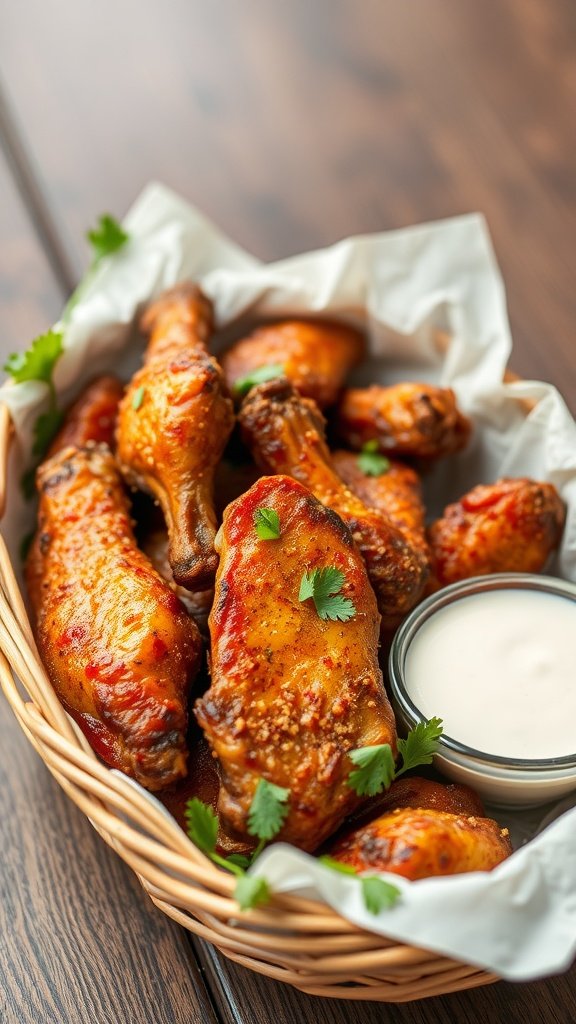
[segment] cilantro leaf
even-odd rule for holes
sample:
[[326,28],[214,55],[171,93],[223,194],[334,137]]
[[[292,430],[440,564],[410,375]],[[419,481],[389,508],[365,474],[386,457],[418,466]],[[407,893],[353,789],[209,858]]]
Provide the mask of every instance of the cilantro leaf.
[[254,516],[254,522],[256,533],[259,539],[266,540],[278,539],[280,536],[280,522],[278,514],[274,509],[261,507],[256,509]]
[[356,876],[356,870],[351,866],[335,859],[327,855],[321,855],[318,859],[323,865],[339,873]]
[[50,383],[55,365],[63,351],[63,336],[61,332],[51,329],[33,340],[26,352],[10,354],[3,368],[17,384],[31,380],[37,380]]
[[248,814],[248,832],[262,840],[268,840],[274,837],[281,829],[289,810],[288,802],[290,794],[290,790],[276,785],[261,777],[258,783]]
[[215,851],[218,829],[218,818],[212,808],[195,797],[186,801],[185,816],[188,837],[204,852],[209,855]]
[[437,752],[439,745],[438,741],[443,731],[441,718],[434,717],[428,721],[418,723],[408,734],[406,739],[398,739],[398,749],[402,759],[402,767],[396,771],[396,777],[419,765],[432,763],[433,755]]
[[123,247],[128,240],[129,236],[115,218],[108,214],[102,214],[99,218],[96,228],[87,231],[86,236],[93,250],[93,263],[98,262],[104,257],[117,251]]
[[132,400],[132,407],[136,412],[140,408],[143,402],[145,393],[145,386],[139,386],[134,393]]
[[233,385],[233,390],[237,397],[244,397],[253,387],[272,379],[283,376],[285,372],[284,364],[273,363],[264,365],[255,369],[245,376],[238,379]]
[[374,915],[379,914],[382,910],[391,908],[395,905],[401,895],[401,890],[396,886],[376,876],[364,876],[360,880],[364,902],[367,910]]
[[234,897],[238,902],[240,909],[245,910],[250,909],[268,902],[271,894],[268,884],[264,878],[247,875],[242,875],[237,881],[234,892]]
[[244,870],[251,866],[253,860],[253,856],[238,853],[228,854],[227,858],[226,858],[228,865],[234,865]]
[[64,419],[64,413],[53,405],[52,405],[47,412],[38,416],[33,428],[34,440],[32,451],[33,455],[43,457]]
[[316,569],[309,573],[305,573],[301,580],[298,599],[302,602],[312,598],[319,617],[323,620],[338,620],[344,622],[352,618],[356,613],[356,609],[352,601],[339,593],[345,581],[345,574],[332,565],[321,569]]
[[366,746],[350,751],[348,755],[353,763],[359,766],[348,775],[347,784],[360,796],[374,796],[390,786],[395,776],[395,767],[393,754],[389,743],[380,745]]
[[381,476],[389,470],[390,466],[389,460],[378,452],[379,445],[377,440],[371,440],[364,444],[357,460],[358,466],[365,475],[372,476]]

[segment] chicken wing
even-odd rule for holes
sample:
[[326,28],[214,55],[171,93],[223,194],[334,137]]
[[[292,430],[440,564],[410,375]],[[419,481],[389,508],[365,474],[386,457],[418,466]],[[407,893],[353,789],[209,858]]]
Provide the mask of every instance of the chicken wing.
[[513,853],[507,829],[502,829],[493,819],[444,812],[439,810],[419,808],[400,808],[380,816],[370,824],[357,829],[335,842],[328,850],[330,856],[360,872],[368,871],[391,872],[412,880],[441,875],[450,875],[473,871],[489,871]]
[[300,320],[283,321],[262,326],[245,338],[235,343],[222,357],[222,365],[229,387],[233,392],[237,382],[264,366],[282,366],[281,373],[293,383],[300,393],[315,400],[321,409],[336,402],[348,373],[363,357],[365,345],[362,335],[351,327],[330,321]]
[[412,468],[400,462],[391,460],[387,468],[379,475],[366,474],[361,467],[358,454],[339,449],[332,452],[332,460],[335,470],[349,488],[368,508],[372,508],[384,514],[414,548],[421,549],[428,561],[430,556],[425,527],[425,510],[422,498],[422,490],[419,476]]
[[165,517],[170,538],[169,559],[175,581],[195,591],[212,587],[217,561],[214,546],[216,519],[213,504],[213,486],[214,472],[234,423],[233,404],[228,396],[221,369],[206,347],[212,327],[211,304],[194,285],[182,285],[163,294],[144,314],[141,328],[151,335],[143,367],[132,378],[120,407],[117,436],[119,462],[129,483],[149,493],[159,501]]
[[396,527],[384,516],[373,509],[368,509],[346,486],[334,470],[324,438],[324,421],[315,403],[299,395],[286,379],[278,379],[255,387],[245,400],[239,414],[243,435],[257,462],[268,472],[288,474],[307,486],[319,501],[336,512],[347,524],[365,560],[371,582],[377,595],[379,609],[386,624],[394,622],[413,607],[421,595],[428,576],[427,561],[422,551],[411,546]]
[[200,664],[201,642],[197,629],[180,602],[137,547],[132,530],[129,506],[114,459],[104,444],[83,449],[67,448],[41,465],[37,477],[40,499],[38,528],[26,566],[27,585],[36,620],[35,629],[39,650],[57,695],[105,762],[128,773],[149,789],[157,789],[183,776],[186,769],[186,735],[189,690]]
[[407,382],[387,387],[375,385],[362,389],[350,389],[344,392],[337,413],[337,432],[351,449],[360,450],[367,442],[376,441],[381,452],[394,456],[431,459],[458,451],[465,447],[471,431],[470,420],[459,411],[453,390],[420,383]]
[[161,577],[165,580],[193,618],[203,637],[208,635],[207,624],[209,612],[213,601],[214,590],[192,591],[175,583],[169,560],[169,539],[165,524],[157,524],[154,528],[144,531],[140,540],[139,545]]
[[446,784],[417,776],[403,776],[394,782],[384,793],[372,799],[351,816],[346,832],[357,831],[360,827],[371,823],[377,818],[401,808],[426,809],[466,816],[485,817],[485,811],[481,799],[475,791],[466,785],[452,783]]
[[524,478],[500,480],[490,485],[479,485],[466,494],[460,501],[448,506],[443,516],[432,525],[429,531],[434,578],[437,586],[443,586],[469,577],[497,572],[540,572],[549,556],[560,542],[565,516],[564,505],[554,486]]
[[[220,557],[214,605],[210,617],[212,686],[195,706],[198,720],[220,763],[222,782],[219,807],[226,830],[246,835],[248,811],[260,777],[290,789],[289,813],[279,837],[313,851],[361,801],[346,781],[352,766],[346,752],[361,746],[388,743],[396,750],[394,717],[383,687],[377,656],[379,616],[363,563],[346,526],[332,511],[323,507],[302,485],[287,476],[262,477],[250,490],[227,508],[219,537]],[[303,575],[325,567],[336,567],[343,576],[342,593],[353,602],[355,613],[346,621],[323,620],[311,600],[299,600]],[[281,532],[278,539],[259,540],[255,528],[255,514],[259,507],[276,511]]]
[[113,376],[103,376],[91,382],[67,412],[62,426],[51,444],[47,458],[68,446],[84,447],[88,442],[105,443],[112,449],[114,442],[114,434],[119,405],[124,389],[122,382]]

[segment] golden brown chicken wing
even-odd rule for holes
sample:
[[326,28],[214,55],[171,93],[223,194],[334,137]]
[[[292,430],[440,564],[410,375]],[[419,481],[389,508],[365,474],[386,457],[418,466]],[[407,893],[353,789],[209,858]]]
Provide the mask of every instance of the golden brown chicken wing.
[[310,489],[318,500],[336,512],[347,524],[365,560],[372,585],[376,593],[379,609],[386,623],[392,623],[412,608],[421,595],[428,576],[427,561],[421,550],[411,546],[387,518],[373,509],[368,509],[346,486],[334,470],[323,433],[324,421],[315,403],[299,395],[286,379],[281,379],[260,385],[252,390],[244,402],[239,416],[243,435],[257,462],[267,471],[291,475]]
[[500,480],[493,484],[476,486],[458,502],[448,506],[443,516],[432,525],[429,532],[433,563],[433,572],[437,586],[443,586],[469,577],[497,572],[538,572],[542,570],[550,554],[559,545],[565,518],[565,510],[561,499],[553,485],[522,478]]
[[67,412],[63,425],[52,442],[47,458],[68,446],[84,447],[88,442],[103,443],[112,448],[114,443],[114,435],[119,405],[125,387],[120,380],[113,376],[103,376],[90,383]]
[[408,382],[386,387],[375,385],[362,389],[350,389],[344,392],[337,413],[337,431],[350,448],[359,451],[367,442],[376,441],[381,452],[394,456],[431,459],[458,451],[465,447],[471,431],[470,421],[459,411],[453,390],[420,383]]
[[422,490],[419,476],[412,468],[398,461],[390,460],[387,467],[378,476],[365,473],[361,467],[362,456],[341,449],[331,452],[334,469],[352,492],[369,508],[373,508],[384,514],[414,548],[421,549],[428,561],[430,556],[425,527],[425,510],[422,497]]
[[488,818],[449,813],[433,809],[413,808],[399,808],[381,816],[371,823],[353,831],[333,844],[328,851],[331,857],[354,868],[357,872],[372,871],[391,872],[412,880],[441,875],[450,875],[473,871],[489,871],[513,853],[507,829],[501,829],[496,822]]
[[485,817],[485,810],[479,795],[468,786],[454,783],[447,784],[421,777],[409,775],[399,778],[382,794],[372,799],[351,816],[346,835],[353,829],[355,833],[361,825],[371,824],[375,819],[401,808],[430,809],[465,816]]
[[365,346],[363,336],[351,327],[331,321],[297,319],[264,325],[245,338],[235,343],[222,357],[222,366],[230,389],[234,391],[237,383],[262,367],[281,366],[280,374],[289,379],[300,393],[315,400],[321,408],[331,405],[337,400],[348,373],[362,358]]
[[149,789],[157,789],[183,776],[186,769],[185,739],[189,689],[199,667],[201,642],[197,629],[172,591],[135,545],[127,499],[113,457],[104,445],[81,449],[67,448],[41,465],[37,477],[40,498],[38,530],[26,565],[27,585],[36,620],[36,634],[39,650],[58,696],[103,760],[133,776]]
[[149,493],[159,501],[167,523],[170,541],[169,559],[176,582],[195,590],[208,589],[212,586],[217,562],[214,546],[216,520],[213,504],[213,486],[214,472],[234,423],[232,401],[228,396],[221,369],[206,347],[212,327],[211,304],[194,285],[182,285],[163,294],[146,312],[142,321],[142,329],[151,335],[143,368],[135,374],[121,403],[117,434],[119,462],[129,483]]
[[[335,514],[321,505],[304,487],[289,477],[262,477],[251,489],[227,508],[220,534],[220,557],[214,605],[210,617],[212,686],[196,706],[197,718],[220,762],[222,782],[219,807],[226,830],[246,834],[248,812],[260,777],[290,790],[289,813],[279,837],[313,851],[361,801],[345,781],[353,766],[346,752],[360,746],[387,743],[396,748],[394,718],[384,689],[377,659],[379,615],[363,564],[347,528]],[[313,600],[300,600],[302,576],[333,566],[341,575],[341,597],[354,603],[353,615],[345,621],[322,619]],[[255,513],[260,508],[275,510],[279,519],[279,538],[261,541],[255,530]]]
[[142,531],[139,545],[161,577],[165,580],[193,618],[203,637],[207,637],[208,633],[207,625],[209,612],[213,601],[214,590],[192,591],[175,583],[169,560],[169,540],[166,526],[162,523],[151,529]]

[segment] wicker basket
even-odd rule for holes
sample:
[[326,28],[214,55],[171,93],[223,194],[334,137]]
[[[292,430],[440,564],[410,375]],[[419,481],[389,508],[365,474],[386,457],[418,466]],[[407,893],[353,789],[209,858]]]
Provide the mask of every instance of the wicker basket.
[[[25,734],[65,792],[86,815],[102,837],[136,873],[155,905],[180,925],[213,944],[230,959],[261,974],[289,984],[308,994],[343,999],[403,1002],[484,985],[497,980],[495,975],[427,951],[398,943],[358,928],[324,904],[289,895],[275,895],[268,906],[242,913],[232,896],[235,877],[217,868],[191,842],[180,828],[118,773],[110,771],[97,758],[58,702],[37,651],[5,542],[0,537],[0,679],[3,690]],[[0,405],[0,515],[4,510],[11,422],[6,406]],[[30,699],[24,700],[14,677],[20,680]]]

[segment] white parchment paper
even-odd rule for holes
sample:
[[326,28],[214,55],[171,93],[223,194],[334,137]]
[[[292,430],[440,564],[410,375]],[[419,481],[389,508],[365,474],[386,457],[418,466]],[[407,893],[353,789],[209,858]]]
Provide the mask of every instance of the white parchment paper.
[[[266,266],[240,249],[190,206],[160,185],[150,185],[123,221],[131,239],[123,250],[102,262],[73,311],[65,332],[65,351],[57,365],[55,377],[59,400],[66,403],[91,377],[107,369],[127,376],[138,364],[143,346],[133,323],[140,304],[184,278],[197,279],[214,302],[218,328],[228,337],[240,331],[248,319],[272,315],[330,312],[368,329],[371,359],[359,372],[358,381],[428,380],[455,388],[461,407],[474,419],[475,432],[467,452],[438,464],[425,483],[428,507],[432,515],[473,485],[507,475],[527,475],[555,483],[568,506],[568,518],[561,550],[550,571],[576,582],[576,426],[556,388],[542,382],[501,383],[512,350],[503,288],[483,218],[472,215],[400,231],[348,239],[329,248]],[[493,872],[409,882],[388,875],[403,891],[397,906],[374,917],[364,908],[356,881],[321,866],[311,857],[281,843],[267,849],[252,870],[265,876],[274,889],[315,894],[362,927],[490,969],[508,979],[529,979],[564,970],[576,954],[576,812],[570,808]],[[33,524],[33,510],[21,499],[18,483],[30,452],[33,424],[48,402],[45,384],[29,383],[1,387],[0,398],[10,409],[17,433],[10,460],[9,499],[2,529],[16,564],[21,537]],[[533,835],[534,811],[516,821],[517,835]],[[537,403],[528,414],[524,398]]]

